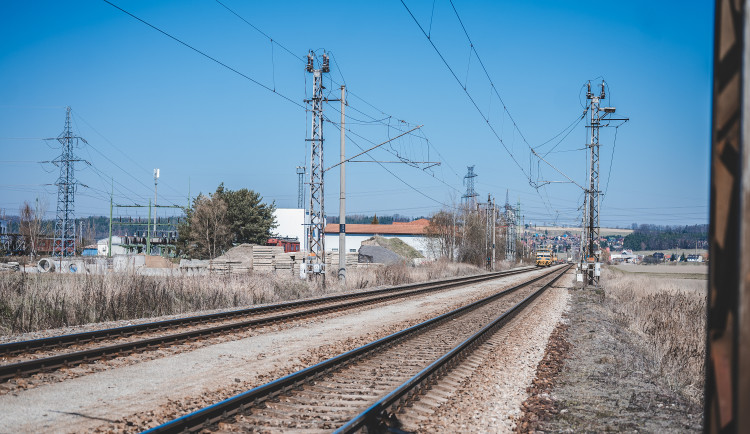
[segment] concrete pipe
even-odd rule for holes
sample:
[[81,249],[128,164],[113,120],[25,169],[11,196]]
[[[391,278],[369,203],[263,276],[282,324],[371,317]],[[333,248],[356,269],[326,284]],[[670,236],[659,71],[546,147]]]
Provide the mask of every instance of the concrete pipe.
[[50,259],[46,258],[42,258],[38,263],[37,267],[40,272],[54,272],[55,270],[55,266],[54,262]]

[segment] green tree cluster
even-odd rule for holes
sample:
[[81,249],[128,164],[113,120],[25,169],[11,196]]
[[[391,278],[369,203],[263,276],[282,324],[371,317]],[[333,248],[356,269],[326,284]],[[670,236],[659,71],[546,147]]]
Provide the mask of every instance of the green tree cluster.
[[273,214],[276,208],[274,203],[264,203],[261,194],[248,189],[228,190],[222,182],[214,193],[208,196],[200,195],[194,199],[190,209],[185,210],[186,218],[178,227],[179,238],[176,246],[181,255],[200,259],[213,258],[221,254],[233,245],[245,243],[258,244],[265,244],[276,224]]
[[641,225],[633,232],[625,237],[623,243],[623,248],[635,250],[658,250],[708,248],[708,225],[676,226],[667,226]]

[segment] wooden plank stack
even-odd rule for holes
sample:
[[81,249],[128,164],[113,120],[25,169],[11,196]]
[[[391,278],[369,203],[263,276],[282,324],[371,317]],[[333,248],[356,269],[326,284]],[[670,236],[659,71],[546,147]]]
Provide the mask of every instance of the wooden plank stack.
[[[339,252],[326,252],[326,262],[329,272],[332,270],[338,270],[339,260]],[[358,253],[352,253],[346,252],[346,268],[353,268],[357,267],[358,263]]]
[[285,252],[282,246],[254,246],[253,251],[253,271],[260,272],[270,272],[274,271],[276,259],[276,257],[281,255]]
[[210,261],[208,269],[212,272],[225,274],[228,273],[245,273],[249,272],[253,269],[254,253],[255,249],[259,246],[248,244],[242,244],[228,250],[226,253]]

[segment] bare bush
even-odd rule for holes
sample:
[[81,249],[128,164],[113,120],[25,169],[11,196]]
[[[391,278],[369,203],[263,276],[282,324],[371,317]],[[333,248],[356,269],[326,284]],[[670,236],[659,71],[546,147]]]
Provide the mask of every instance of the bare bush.
[[[460,207],[454,207],[440,211],[431,217],[430,224],[426,229],[426,234],[428,239],[427,248],[434,256],[471,264],[482,267],[489,265],[492,257],[492,215],[485,209],[479,209],[465,205]],[[501,223],[498,218],[495,222],[495,250],[498,258],[504,255],[504,233]],[[516,258],[506,258],[514,260]]]
[[605,269],[602,280],[605,291],[605,303],[615,314],[618,322],[643,338],[641,342],[654,369],[667,383],[670,387],[695,402],[700,402],[702,398],[705,350],[706,282],[698,280],[652,278],[641,276],[627,275]]

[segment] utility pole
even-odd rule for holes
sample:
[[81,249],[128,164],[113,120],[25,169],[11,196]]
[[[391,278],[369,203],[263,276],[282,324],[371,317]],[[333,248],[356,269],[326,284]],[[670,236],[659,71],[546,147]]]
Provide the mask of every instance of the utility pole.
[[146,250],[145,254],[147,255],[151,255],[151,214],[152,216],[151,210],[152,206],[151,201],[149,198],[148,212],[147,231]]
[[491,270],[493,271],[495,270],[496,256],[496,224],[497,216],[496,201],[494,197],[492,199],[492,251]]
[[296,172],[298,176],[298,194],[297,209],[304,209],[304,177],[306,170],[304,166],[296,166]]
[[458,210],[456,209],[452,210],[453,229],[451,233],[451,245],[450,256],[451,262],[456,262],[455,254],[456,242],[455,244],[456,232],[456,222]]
[[490,231],[492,230],[492,226],[490,214],[492,211],[492,196],[487,192],[487,204],[484,209],[484,234],[485,232],[484,241],[484,268],[489,271],[492,267],[492,255],[490,252],[490,247],[492,244],[492,236]]
[[62,146],[61,155],[51,162],[60,168],[60,173],[56,183],[58,190],[58,196],[52,254],[56,256],[65,257],[74,255],[76,242],[75,231],[75,220],[74,213],[76,182],[74,162],[86,161],[76,157],[73,151],[73,147],[78,145],[79,140],[86,142],[83,138],[73,135],[71,125],[71,109],[68,105],[66,109],[66,119],[64,131],[56,138]]
[[345,230],[346,217],[345,214],[345,104],[345,86],[341,85],[341,96],[340,100],[341,106],[340,137],[340,191],[339,214],[339,264],[338,277],[344,284],[346,279],[346,257],[347,251],[346,247]]
[[156,168],[155,170],[154,168],[154,181],[155,189],[154,206],[158,205],[157,204],[157,200],[158,196],[157,191],[158,193],[157,187],[158,181],[160,174],[160,169]]
[[515,234],[516,224],[516,219],[514,211],[509,202],[509,195],[506,189],[506,198],[504,218],[506,230],[506,260],[514,261],[516,256],[516,238]]
[[112,229],[113,207],[113,180],[112,178],[110,201],[110,208],[109,229],[108,246],[107,253],[107,257],[112,257]]
[[589,102],[590,120],[589,118],[590,140],[587,146],[590,150],[589,171],[589,184],[587,193],[588,199],[586,252],[587,270],[587,280],[589,285],[598,285],[599,277],[596,268],[600,260],[600,249],[599,206],[600,202],[599,193],[599,147],[600,109],[601,100],[605,99],[604,83],[602,80],[600,94],[596,97],[591,91],[591,82],[587,83],[587,98]]
[[[602,79],[599,95],[593,95],[591,88],[591,83],[587,82],[587,99],[589,103],[588,109],[590,113],[589,123],[590,133],[588,147],[590,151],[590,155],[588,163],[589,175],[589,183],[584,204],[585,238],[581,243],[586,243],[584,248],[585,256],[584,260],[587,272],[586,282],[590,285],[598,285],[599,281],[601,249],[600,244],[600,202],[599,177],[600,168],[599,159],[599,131],[600,127],[609,125],[610,120],[627,121],[627,118],[615,119],[607,116],[616,112],[615,107],[601,107],[602,101],[606,98],[605,83]],[[606,125],[602,125],[603,120],[607,121]]]
[[514,211],[515,221],[515,225],[516,229],[515,232],[515,236],[516,254],[522,258],[523,260],[523,256],[522,252],[519,254],[520,247],[518,245],[522,242],[521,238],[522,238],[523,229],[521,226],[521,209],[520,196],[517,200],[517,206]]
[[[586,233],[587,225],[586,227],[587,203],[587,196],[585,193],[584,197],[583,204],[581,208],[582,215],[581,232],[578,252],[579,256],[579,267],[581,275],[587,271],[583,268],[587,266],[585,251]],[[585,286],[585,283],[582,284]]]
[[324,221],[325,217],[324,210],[323,131],[323,95],[322,74],[330,72],[328,56],[325,52],[322,56],[322,64],[320,68],[315,68],[316,55],[311,50],[307,59],[306,71],[313,74],[313,88],[312,97],[309,101],[312,105],[311,139],[306,139],[311,142],[310,174],[310,190],[309,215],[310,221],[307,228],[308,250],[304,270],[306,275],[311,278],[318,275],[322,277],[322,284],[325,288],[325,268]]

